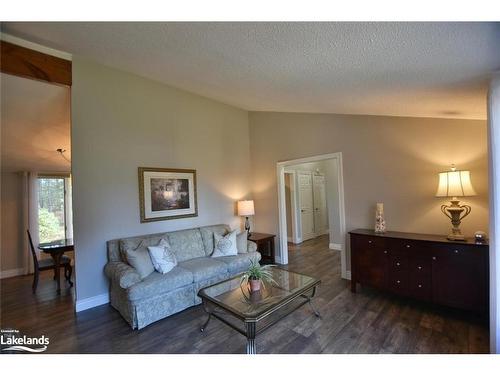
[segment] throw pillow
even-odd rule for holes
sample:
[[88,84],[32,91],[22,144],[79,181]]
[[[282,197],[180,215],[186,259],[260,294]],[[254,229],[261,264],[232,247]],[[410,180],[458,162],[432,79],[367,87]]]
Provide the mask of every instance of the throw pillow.
[[237,235],[236,237],[237,247],[237,251],[239,254],[243,254],[248,252],[247,245],[247,237],[248,239],[247,231],[245,230]]
[[145,278],[153,272],[154,272],[154,268],[149,253],[143,242],[141,242],[139,246],[134,250],[130,249],[126,250],[126,255],[127,261],[138,273],[143,280]]
[[238,254],[238,251],[236,241],[236,231],[233,231],[224,236],[214,232],[214,251],[211,257],[218,257],[236,255]]
[[177,264],[177,261],[175,256],[171,249],[170,244],[166,240],[162,239],[158,246],[149,246],[148,249],[153,265],[156,271],[165,274],[172,270]]

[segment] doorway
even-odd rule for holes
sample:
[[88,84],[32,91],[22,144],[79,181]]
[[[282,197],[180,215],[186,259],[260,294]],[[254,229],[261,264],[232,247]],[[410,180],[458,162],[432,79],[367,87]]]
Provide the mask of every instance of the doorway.
[[[35,269],[43,271],[54,270],[54,277],[48,272],[40,272],[40,282],[34,292],[59,298],[59,274],[61,258],[66,264],[74,264],[72,212],[71,171],[71,118],[70,114],[72,74],[71,57],[64,53],[8,36],[2,35],[0,42],[2,53],[0,72],[2,83],[1,105],[2,109],[2,206],[6,203],[7,210],[2,210],[2,252],[9,261],[2,265],[1,276],[10,277],[35,274]],[[63,279],[66,295],[72,299],[75,293],[70,272],[65,283]]]
[[285,168],[285,193],[286,209],[287,231],[287,241],[295,244],[299,244],[307,240],[315,238],[319,236],[329,234],[329,206],[332,206],[332,202],[327,202],[327,180],[325,172],[326,162],[320,161],[321,162],[305,163],[296,165]]
[[298,243],[327,233],[329,237],[329,248],[341,251],[341,277],[349,280],[350,276],[346,269],[346,246],[345,215],[342,158],[342,153],[334,153],[286,161],[277,163],[278,198],[279,208],[279,245],[277,262],[281,264],[288,264],[288,242]]

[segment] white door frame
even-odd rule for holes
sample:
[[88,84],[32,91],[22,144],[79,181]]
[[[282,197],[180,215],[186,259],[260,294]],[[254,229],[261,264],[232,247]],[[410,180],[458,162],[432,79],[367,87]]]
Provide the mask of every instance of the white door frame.
[[288,264],[288,250],[287,237],[286,214],[285,185],[285,167],[287,167],[299,164],[334,159],[337,165],[338,177],[338,197],[340,220],[339,227],[340,237],[339,241],[341,245],[341,277],[348,280],[351,276],[347,274],[346,249],[345,243],[346,237],[345,214],[344,191],[342,153],[338,152],[336,153],[326,154],[315,156],[285,161],[277,163],[278,206],[279,216],[279,241],[277,262],[281,264]]
[[300,231],[299,230],[299,219],[297,213],[297,209],[298,205],[297,201],[298,197],[297,198],[296,179],[296,170],[288,170],[284,173],[290,175],[290,187],[291,209],[291,215],[292,221],[291,225],[292,229],[291,238],[287,238],[287,242],[288,241],[295,243],[300,243],[301,239],[299,235]]

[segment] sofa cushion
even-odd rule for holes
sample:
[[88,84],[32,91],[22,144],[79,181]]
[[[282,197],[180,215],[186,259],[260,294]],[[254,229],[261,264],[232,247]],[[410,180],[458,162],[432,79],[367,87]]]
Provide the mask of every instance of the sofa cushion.
[[220,235],[226,235],[230,230],[230,226],[223,224],[207,226],[199,228],[201,233],[205,251],[205,256],[211,256],[214,250],[214,234],[216,233]]
[[229,273],[233,275],[237,273],[243,272],[247,270],[251,263],[250,260],[256,261],[260,260],[261,256],[259,252],[252,252],[254,253],[237,254],[239,255],[220,257],[216,260],[223,262],[227,265]]
[[154,272],[140,282],[132,286],[128,290],[128,296],[131,301],[152,297],[172,291],[176,289],[193,283],[193,274],[189,271],[183,268],[175,267],[169,272],[165,274]]
[[199,229],[188,229],[190,230],[185,230],[168,233],[167,236],[172,250],[178,262],[181,262],[192,259],[205,256],[205,252],[202,237]]
[[218,275],[227,275],[227,267],[225,263],[216,260],[211,258],[203,257],[189,260],[179,263],[179,267],[183,268],[189,271],[193,274],[193,279],[195,283],[214,277]]

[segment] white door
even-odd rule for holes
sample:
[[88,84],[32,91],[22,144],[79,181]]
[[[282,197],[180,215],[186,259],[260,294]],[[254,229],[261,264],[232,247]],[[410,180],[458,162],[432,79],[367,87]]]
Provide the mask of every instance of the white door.
[[315,235],[321,235],[326,233],[328,229],[328,215],[327,211],[326,190],[326,183],[324,175],[313,175],[313,187],[314,207],[314,211]]
[[299,172],[298,175],[299,203],[300,208],[301,228],[301,237],[302,241],[315,237],[314,224],[314,212],[313,187],[312,174],[309,172]]

